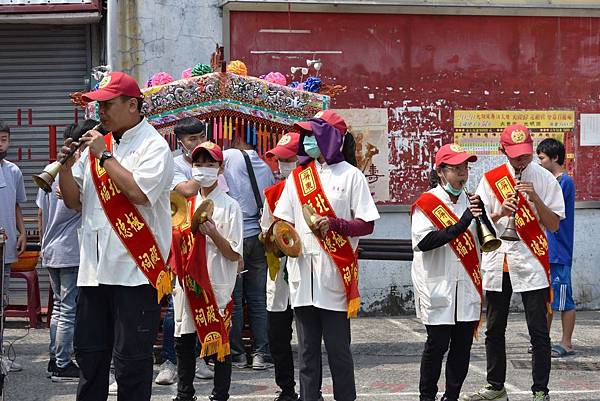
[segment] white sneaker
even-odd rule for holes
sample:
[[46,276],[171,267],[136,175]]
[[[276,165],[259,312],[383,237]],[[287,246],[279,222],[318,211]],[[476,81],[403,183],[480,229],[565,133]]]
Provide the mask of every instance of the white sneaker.
[[159,367],[159,372],[155,380],[155,383],[161,385],[169,385],[174,384],[177,380],[177,368],[173,363],[167,360]]
[[22,366],[20,364],[13,360],[11,360],[6,357],[2,359],[3,369],[7,372],[18,372],[23,370]]
[[108,391],[109,395],[117,395],[118,391],[118,385],[114,374],[111,370],[109,377],[109,387]]
[[211,379],[215,376],[213,372],[202,358],[200,358],[197,364],[197,366],[198,366],[196,370],[195,377],[199,379]]

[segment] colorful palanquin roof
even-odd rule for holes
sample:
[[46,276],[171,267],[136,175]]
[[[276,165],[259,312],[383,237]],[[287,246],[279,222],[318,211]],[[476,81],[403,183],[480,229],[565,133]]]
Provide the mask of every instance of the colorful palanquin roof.
[[143,89],[144,99],[143,112],[151,124],[158,128],[169,125],[182,118],[192,116],[203,118],[222,111],[232,111],[259,119],[290,126],[296,122],[313,117],[317,112],[329,108],[330,100],[329,96],[294,89],[253,77],[236,75],[231,73],[212,73],[201,76],[178,80],[165,85]]
[[[218,72],[179,80],[163,85],[141,89],[145,99],[141,110],[149,122],[175,147],[173,128],[177,121],[186,117],[195,117],[205,122],[209,128],[209,138],[227,147],[227,141],[239,134],[248,135],[249,141],[253,141],[261,154],[276,143],[279,138],[297,122],[311,118],[318,112],[330,108],[330,96],[294,89],[254,77]],[[87,116],[98,119],[97,102],[87,104]]]

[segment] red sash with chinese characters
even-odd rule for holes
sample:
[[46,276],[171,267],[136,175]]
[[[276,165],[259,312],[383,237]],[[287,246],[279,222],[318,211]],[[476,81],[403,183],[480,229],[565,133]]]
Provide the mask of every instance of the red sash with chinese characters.
[[[529,203],[525,198],[522,193],[518,193],[518,208],[515,217],[515,224],[517,232],[532,253],[538,260],[543,267],[547,277],[550,289],[550,268],[547,238],[538,220]],[[515,192],[516,182],[505,164],[486,173],[485,177],[495,195],[501,205],[509,195]],[[550,300],[552,297],[552,293],[550,293]]]
[[270,187],[265,189],[264,192],[265,198],[269,207],[272,215],[277,203],[285,187],[286,180],[283,180],[278,183],[273,185]]
[[199,232],[193,237],[193,245],[182,274],[182,282],[184,291],[187,297],[197,334],[201,344],[201,357],[217,354],[218,361],[224,361],[225,356],[230,354],[229,329],[231,322],[233,303],[229,302],[225,309],[224,316],[221,316],[208,273],[206,258],[206,236]]
[[[449,243],[450,247],[459,259],[478,292],[483,304],[483,295],[479,256],[475,243],[474,236],[470,230],[467,230]],[[411,215],[414,213],[415,207],[419,207],[422,211],[438,229],[443,229],[457,223],[459,219],[454,212],[443,203],[440,199],[430,192],[427,192],[422,194],[412,206]]]
[[183,268],[188,259],[188,256],[191,251],[193,243],[193,235],[191,232],[191,222],[193,214],[195,210],[195,203],[196,197],[194,196],[187,199],[188,217],[183,224],[172,229],[172,240],[170,253],[168,263],[177,277],[180,278],[180,284],[183,271]]
[[[171,293],[172,289],[169,268],[166,264],[153,233],[149,228],[143,217],[136,207],[117,187],[104,168],[100,167],[99,160],[89,151],[91,175],[101,205],[113,229],[142,273],[146,276],[150,283],[156,288],[159,303],[164,295]],[[108,133],[104,138],[108,150],[112,151],[112,133]]]
[[[349,241],[348,237],[341,235],[329,229],[325,239],[317,238],[324,251],[330,256],[337,267],[343,282],[348,304],[347,309],[348,313],[348,317],[356,317],[360,306],[360,297],[358,287],[358,265],[356,255]],[[298,167],[292,172],[299,199],[302,205],[309,204],[316,210],[319,215],[336,218],[336,216],[324,192],[317,172],[315,166],[315,162],[312,161],[306,165]]]

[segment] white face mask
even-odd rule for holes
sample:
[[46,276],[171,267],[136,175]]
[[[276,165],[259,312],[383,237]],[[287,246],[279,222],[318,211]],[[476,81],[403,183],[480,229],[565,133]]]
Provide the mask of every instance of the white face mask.
[[279,171],[282,176],[287,178],[291,173],[297,166],[297,161],[292,162],[288,162],[278,161],[279,169]]
[[192,171],[193,179],[197,181],[202,187],[206,188],[211,186],[217,181],[218,177],[219,169],[212,167],[192,167]]

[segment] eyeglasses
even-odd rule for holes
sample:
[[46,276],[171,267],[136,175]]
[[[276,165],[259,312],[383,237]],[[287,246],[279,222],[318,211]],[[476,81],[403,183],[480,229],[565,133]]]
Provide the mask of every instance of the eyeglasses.
[[471,167],[467,165],[459,165],[455,166],[451,165],[447,165],[443,168],[456,172],[461,172],[470,171]]

